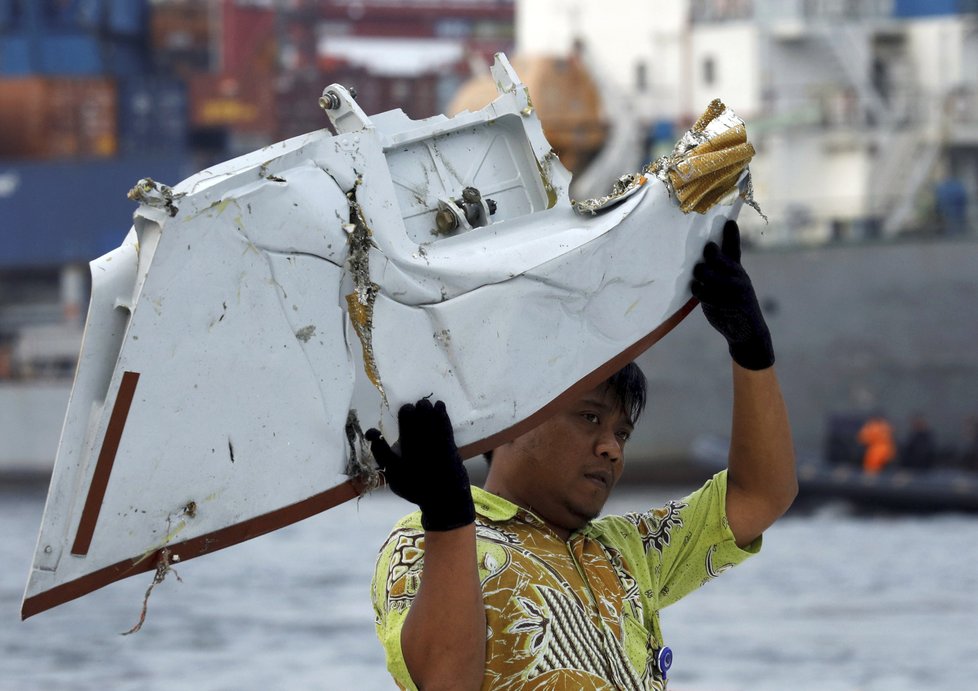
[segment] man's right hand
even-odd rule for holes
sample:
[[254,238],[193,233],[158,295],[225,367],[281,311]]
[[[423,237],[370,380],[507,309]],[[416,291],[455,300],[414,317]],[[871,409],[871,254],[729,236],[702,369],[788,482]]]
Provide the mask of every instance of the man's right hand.
[[419,506],[422,516],[422,525],[426,531],[448,531],[473,523],[475,515],[468,476],[454,440],[452,424],[443,402],[439,401],[433,405],[428,399],[421,399],[415,404],[405,404],[398,412],[400,439],[393,450],[377,429],[369,429],[364,436],[370,442],[373,455],[384,474],[387,483],[395,494]]

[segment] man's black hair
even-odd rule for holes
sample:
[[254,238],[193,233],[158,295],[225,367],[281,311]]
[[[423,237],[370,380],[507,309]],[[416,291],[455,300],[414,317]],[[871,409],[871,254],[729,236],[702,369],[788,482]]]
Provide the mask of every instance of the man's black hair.
[[[647,380],[644,374],[635,362],[630,362],[610,377],[607,381],[607,385],[612,391],[632,425],[636,424],[646,405],[647,399]],[[492,461],[492,450],[482,454],[489,465]]]
[[635,362],[630,362],[608,379],[608,385],[612,390],[632,425],[636,424],[646,405],[647,399],[647,380],[644,374]]

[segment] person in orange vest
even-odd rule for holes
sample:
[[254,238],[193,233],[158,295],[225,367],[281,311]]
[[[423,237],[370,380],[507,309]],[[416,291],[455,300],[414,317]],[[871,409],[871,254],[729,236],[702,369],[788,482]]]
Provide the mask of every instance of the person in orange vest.
[[883,416],[872,416],[861,428],[857,435],[858,442],[866,447],[863,459],[863,468],[865,473],[869,475],[875,475],[880,473],[886,465],[894,459],[896,451],[892,427]]

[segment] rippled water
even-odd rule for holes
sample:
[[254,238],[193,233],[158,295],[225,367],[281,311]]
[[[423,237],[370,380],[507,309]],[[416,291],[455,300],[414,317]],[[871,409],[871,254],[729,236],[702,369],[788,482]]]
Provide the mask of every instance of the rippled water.
[[[368,691],[392,688],[373,629],[368,584],[376,549],[407,505],[385,491],[248,543],[179,566],[180,583],[171,576],[153,592],[145,628],[133,636],[118,635],[135,624],[151,574],[140,575],[20,623],[19,608],[43,505],[43,488],[0,490],[0,565],[0,690],[173,689],[354,689]],[[807,516],[789,516],[769,531],[761,554],[662,613],[667,642],[676,653],[670,688],[676,691],[802,690],[837,691],[970,690],[978,676],[978,517],[856,518],[838,507]],[[660,503],[665,495],[624,487],[608,509],[619,511]]]

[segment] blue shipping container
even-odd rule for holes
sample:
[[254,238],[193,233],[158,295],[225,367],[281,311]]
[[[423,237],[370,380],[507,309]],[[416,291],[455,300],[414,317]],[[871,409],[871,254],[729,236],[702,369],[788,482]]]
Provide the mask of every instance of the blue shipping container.
[[149,17],[148,0],[108,0],[107,5],[108,14],[107,18],[108,28],[113,34],[140,37],[146,33]]
[[182,80],[168,77],[143,75],[142,76],[118,79],[118,131],[120,152],[127,154],[170,154],[183,151],[187,148],[188,132],[188,99],[186,86]]
[[34,61],[31,54],[32,44],[25,36],[3,35],[0,39],[0,74],[7,76],[24,76],[32,73],[32,65]]
[[959,14],[962,10],[961,6],[968,3],[961,0],[895,0],[893,12],[896,17],[904,18],[948,15]]
[[0,268],[43,266],[58,266],[66,263],[87,262],[119,246],[132,224],[132,214],[137,205],[127,198],[127,194],[140,178],[149,177],[172,185],[192,174],[191,164],[182,157],[158,158],[130,157],[126,158],[54,163],[0,162]]
[[145,42],[121,41],[104,41],[102,47],[103,65],[106,73],[117,76],[132,76],[142,74],[150,71],[151,59],[148,46]]
[[105,72],[98,38],[87,34],[57,36],[44,36],[40,38],[39,63],[34,72],[61,76],[74,75],[97,76]]
[[72,75],[133,74],[144,70],[149,66],[147,40],[149,11],[148,0],[75,0],[63,2],[16,0],[0,0],[0,73],[8,75],[44,74],[62,76]]

